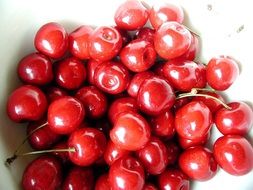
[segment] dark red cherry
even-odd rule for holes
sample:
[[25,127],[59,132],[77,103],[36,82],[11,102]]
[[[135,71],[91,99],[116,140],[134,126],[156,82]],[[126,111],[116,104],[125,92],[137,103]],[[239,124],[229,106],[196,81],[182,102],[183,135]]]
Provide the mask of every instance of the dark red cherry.
[[36,34],[34,41],[34,45],[37,50],[43,54],[50,57],[51,58],[57,59],[62,57],[65,53],[68,47],[68,35],[64,28],[59,24],[57,23],[52,22],[44,25],[40,28]]
[[179,136],[178,138],[178,142],[179,142],[181,148],[185,149],[196,146],[201,146],[206,144],[209,139],[211,135],[211,131],[208,132],[208,133],[203,136],[199,138],[194,139],[192,140],[183,138]]
[[95,85],[94,77],[95,71],[97,67],[101,62],[99,61],[95,61],[97,60],[90,59],[87,63],[87,78],[90,85]]
[[115,26],[114,28],[119,32],[122,38],[122,47],[123,47],[129,43],[132,39],[132,36],[130,34],[127,30],[120,29],[119,27]]
[[108,174],[104,174],[100,176],[99,177],[96,182],[95,186],[95,190],[111,190],[110,183],[109,184]]
[[158,190],[156,186],[155,185],[150,183],[146,183],[143,188],[142,190]]
[[175,104],[173,106],[173,110],[176,114],[176,111],[180,109],[182,107],[187,104],[191,101],[191,97],[183,97],[185,98],[176,99]]
[[[67,151],[65,152],[52,152],[52,154],[59,158],[62,162],[64,164],[68,163],[70,161],[69,157],[69,153]],[[68,149],[68,145],[67,141],[63,141],[59,142],[56,144],[55,145],[52,149]]]
[[148,41],[151,43],[153,43],[154,38],[155,30],[152,29],[147,27],[145,27],[141,28],[141,29],[137,31],[136,36],[137,39],[140,39]]
[[51,86],[47,88],[46,91],[47,98],[49,103],[50,103],[65,96],[68,96],[68,93],[64,90],[60,88],[52,86]]
[[175,165],[173,164],[177,163],[179,155],[180,155],[181,151],[181,149],[178,144],[173,141],[169,140],[171,141],[165,142],[167,148],[168,156],[168,165]]

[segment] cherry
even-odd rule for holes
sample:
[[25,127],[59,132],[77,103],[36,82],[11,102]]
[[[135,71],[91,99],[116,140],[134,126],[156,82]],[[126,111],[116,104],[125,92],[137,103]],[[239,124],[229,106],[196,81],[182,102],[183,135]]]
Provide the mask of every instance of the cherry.
[[181,148],[186,149],[194,146],[198,146],[205,145],[209,139],[211,135],[211,134],[210,130],[208,133],[203,136],[199,138],[194,139],[192,140],[183,138],[179,136],[178,139],[179,145],[180,143]]
[[222,169],[228,173],[235,176],[241,176],[246,174],[250,172],[253,168],[253,149],[250,143],[243,137],[236,135],[226,135],[221,137],[214,143],[213,150],[214,152],[214,156],[217,162]]
[[122,38],[122,47],[123,47],[127,44],[132,40],[132,36],[129,34],[127,30],[120,29],[119,27],[115,26],[114,27],[120,34]]
[[225,135],[229,134],[238,135],[245,135],[249,132],[252,127],[253,121],[253,112],[250,106],[243,102],[233,102],[228,104],[228,106],[232,109],[221,108],[216,112],[215,117],[215,124],[218,129],[221,133]]
[[110,137],[114,144],[118,145],[120,148],[132,151],[135,151],[140,149],[144,147],[149,140],[151,135],[151,132],[150,127],[147,121],[139,114],[135,112],[131,111],[126,111],[128,112],[123,112],[119,114],[114,124],[113,128],[110,132]]
[[191,98],[186,97],[182,98],[176,99],[175,104],[173,106],[173,110],[176,114],[177,110],[178,110],[182,107],[187,104],[191,101]]
[[208,83],[213,89],[222,91],[228,89],[239,75],[239,68],[235,60],[230,57],[226,56],[218,56],[220,57],[215,57],[211,59],[208,63],[206,70],[206,78]]
[[102,62],[98,61],[92,59],[89,59],[88,63],[87,61],[87,78],[90,85],[95,85],[94,76],[95,71],[97,67],[97,66]]
[[83,106],[78,100],[74,98],[69,96],[66,96],[57,100],[56,100],[49,105],[47,117],[49,126],[52,131],[58,134],[68,134],[72,132],[78,128],[82,122],[84,118],[85,114],[85,111]]
[[130,156],[126,156],[119,159],[112,164],[109,170],[109,182],[112,189],[113,190],[123,190],[127,189],[136,190],[142,190],[144,183],[145,176],[143,167],[142,166],[138,160]]
[[36,34],[34,41],[34,45],[37,50],[43,54],[50,57],[51,58],[57,59],[63,56],[65,53],[68,47],[68,35],[64,28],[60,25],[60,24],[52,22],[44,25],[40,28]]
[[47,98],[49,103],[53,103],[52,102],[65,96],[68,96],[68,93],[64,90],[60,88],[52,86],[51,86],[47,88],[46,91]]
[[130,70],[134,72],[142,72],[148,70],[155,62],[156,56],[156,52],[154,48],[153,44],[148,41],[140,39],[137,39],[132,41],[121,50],[120,54],[120,58],[123,64]]
[[155,30],[152,29],[147,27],[145,27],[141,28],[141,29],[137,31],[136,36],[137,39],[140,39],[148,41],[151,43],[153,43],[154,33],[155,35]]
[[61,183],[62,177],[62,169],[59,160],[54,157],[50,156],[41,156],[30,163],[26,168],[23,174],[22,182],[22,186],[24,190],[45,189],[50,190],[54,190],[59,188]]
[[30,121],[35,121],[41,119],[45,113],[47,108],[47,101],[46,97],[42,91],[38,88],[34,86],[30,85],[24,85],[14,90],[8,98],[7,105],[7,113],[10,119],[15,122],[21,122],[29,120]]
[[95,186],[95,190],[111,190],[110,183],[109,184],[108,174],[104,174],[100,176],[97,180]]
[[[59,158],[62,162],[64,164],[68,163],[70,161],[69,157],[69,153],[67,151],[63,151],[61,152],[52,152],[52,154]],[[59,150],[64,149],[68,149],[68,145],[67,141],[60,141],[62,142],[59,142],[52,148],[55,149]]]
[[155,49],[160,56],[165,59],[172,59],[178,57],[182,55],[189,49],[191,42],[192,39],[191,34],[187,29],[187,28],[180,24],[176,22],[166,22],[160,27],[158,29],[155,34],[154,39],[154,43]]
[[72,148],[76,151],[69,152],[69,157],[72,162],[77,165],[82,166],[88,166],[92,164],[102,156],[106,146],[106,138],[102,132],[97,129],[91,128],[82,128],[75,130],[70,136],[68,142],[68,147]]
[[91,58],[100,61],[107,61],[111,59],[117,55],[120,50],[122,46],[122,38],[118,30],[112,27],[106,26],[102,26],[96,28],[89,38],[89,54]]
[[173,141],[169,141],[165,143],[167,144],[166,145],[168,154],[168,165],[174,165],[178,160],[178,158],[181,152],[181,150],[178,144]]
[[78,28],[71,33],[70,32],[69,39],[69,50],[73,56],[82,60],[85,59],[89,59],[90,57],[88,49],[89,43],[89,38],[90,36],[93,32],[93,28],[89,26],[85,25],[83,25]]
[[201,138],[202,137],[207,134],[210,129],[212,122],[212,115],[209,109],[204,103],[195,101],[192,101],[181,108],[176,112],[175,121],[175,125],[177,133],[183,138],[192,140]]
[[118,27],[118,28],[126,30],[136,30],[142,28],[146,23],[148,19],[148,10],[144,7],[140,1],[134,0],[127,0],[119,6],[115,13],[114,18],[115,22]]
[[142,190],[158,190],[156,186],[150,183],[146,183],[143,188]]
[[172,107],[175,101],[175,97],[174,92],[172,88],[167,82],[167,81],[160,77],[155,76],[145,80],[145,83],[144,83],[140,86],[138,94],[137,101],[141,110],[145,113],[151,115],[158,115],[164,112]]
[[84,82],[86,78],[86,70],[83,63],[77,59],[73,57],[69,58],[68,58],[58,63],[58,64],[56,67],[55,76],[57,84],[62,87],[66,89],[71,90],[79,88]]

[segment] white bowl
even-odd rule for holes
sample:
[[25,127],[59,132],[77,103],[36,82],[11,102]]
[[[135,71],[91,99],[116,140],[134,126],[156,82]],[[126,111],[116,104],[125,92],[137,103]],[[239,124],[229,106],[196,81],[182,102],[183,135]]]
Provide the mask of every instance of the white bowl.
[[[0,0],[0,57],[1,61],[0,76],[0,100],[1,104],[0,121],[0,169],[1,173],[0,182],[0,189],[5,189],[12,190],[21,189],[20,184],[22,173],[27,163],[32,158],[21,158],[17,160],[8,169],[4,164],[4,160],[11,155],[14,150],[25,136],[25,124],[16,124],[9,120],[5,111],[7,98],[11,91],[20,85],[16,72],[17,63],[23,56],[34,51],[33,40],[35,33],[42,24],[52,21],[60,22],[70,32],[81,24],[100,25],[114,25],[113,15],[117,7],[124,0],[94,0],[90,1],[86,0],[60,1],[42,0],[44,1],[25,0],[21,1],[17,0]],[[190,28],[200,34],[202,43],[201,55],[198,59],[206,63],[211,57],[223,54],[232,56],[239,61],[241,72],[240,76],[232,86],[225,92],[229,101],[238,100],[245,101],[252,105],[253,101],[252,85],[253,75],[252,51],[253,35],[253,12],[251,9],[252,2],[248,0],[236,0],[232,1],[224,0],[178,0],[177,2],[184,8],[186,15],[186,20],[185,24]],[[192,190],[222,190],[226,189],[233,190],[253,190],[253,172],[241,177],[234,177],[220,170],[216,176],[211,180],[206,182],[194,182]],[[213,141],[220,135],[216,129]],[[149,0],[145,2],[151,5],[157,0]],[[253,144],[251,129],[251,143]]]

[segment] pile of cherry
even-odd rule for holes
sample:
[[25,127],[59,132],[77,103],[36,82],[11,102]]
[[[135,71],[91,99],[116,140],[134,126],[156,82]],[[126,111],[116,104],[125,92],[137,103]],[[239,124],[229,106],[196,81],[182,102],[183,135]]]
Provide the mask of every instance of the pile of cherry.
[[[212,58],[207,65],[193,61],[198,51],[198,37],[183,25],[184,15],[182,8],[177,5],[167,3],[155,5],[149,10],[136,0],[127,0],[117,10],[114,17],[116,26],[103,26],[95,28],[85,25],[68,34],[62,26],[56,23],[48,23],[42,26],[35,35],[34,45],[38,52],[27,55],[18,63],[18,75],[24,84],[12,92],[7,102],[7,112],[10,119],[16,122],[29,122],[27,128],[27,138],[32,148],[38,151],[25,153],[19,147],[11,158],[6,159],[9,164],[19,156],[45,153],[29,164],[23,174],[22,185],[25,190],[42,189],[46,190],[65,189],[77,190],[81,189],[112,190],[120,189],[145,190],[155,189],[186,190],[190,189],[190,180],[205,181],[214,177],[219,167],[232,175],[240,176],[249,173],[253,167],[253,147],[244,137],[249,131],[253,123],[253,111],[246,103],[240,102],[225,103],[224,99],[216,90],[223,91],[230,87],[240,72],[234,59],[227,56],[220,56]],[[211,150],[205,147],[210,137],[211,127],[216,127],[224,135],[216,140]],[[152,27],[143,27],[149,20]],[[136,31],[131,36],[128,31]]]

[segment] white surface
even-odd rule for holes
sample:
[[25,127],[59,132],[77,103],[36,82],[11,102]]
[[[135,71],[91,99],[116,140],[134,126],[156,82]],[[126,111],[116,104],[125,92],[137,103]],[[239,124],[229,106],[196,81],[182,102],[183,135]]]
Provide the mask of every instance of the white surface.
[[[1,65],[0,72],[0,171],[1,175],[0,180],[0,189],[4,189],[13,190],[20,189],[20,181],[23,170],[27,162],[27,158],[17,160],[9,169],[4,166],[4,161],[6,157],[10,155],[24,137],[25,127],[19,124],[15,124],[8,119],[5,112],[6,102],[7,97],[10,92],[19,85],[16,73],[16,65],[21,58],[34,50],[33,45],[33,38],[36,31],[42,24],[51,21],[55,21],[64,25],[69,32],[81,24],[100,25],[113,25],[113,13],[122,0],[77,0],[69,1],[65,0],[59,1],[45,0],[41,1],[27,0],[0,0],[0,63]],[[241,74],[237,80],[230,89],[225,92],[231,101],[236,100],[246,101],[252,105],[253,101],[252,85],[253,77],[252,45],[253,43],[253,20],[252,1],[248,0],[236,0],[232,1],[228,0],[177,0],[183,6],[187,16],[185,24],[199,33],[200,33],[202,41],[202,56],[199,60],[206,62],[213,56],[224,54],[232,56],[241,63]],[[233,177],[220,170],[214,178],[208,182],[194,183],[192,190],[253,190],[253,172],[247,175],[240,177]],[[238,28],[244,24],[244,29],[239,33],[237,33]],[[208,10],[207,5],[212,4],[212,11]],[[151,5],[156,0],[148,0],[147,2]],[[252,134],[252,130],[250,140],[253,145]]]

